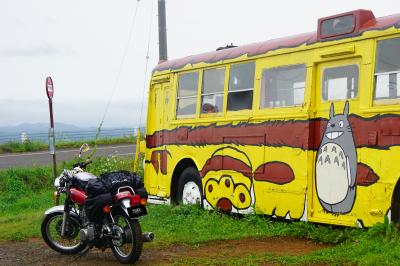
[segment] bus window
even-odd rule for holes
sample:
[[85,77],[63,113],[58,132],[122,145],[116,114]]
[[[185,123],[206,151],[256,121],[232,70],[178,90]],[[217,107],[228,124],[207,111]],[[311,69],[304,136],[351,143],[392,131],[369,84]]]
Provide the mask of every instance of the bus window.
[[359,70],[357,65],[347,65],[349,66],[344,66],[329,68],[325,69],[323,73],[323,81],[322,96],[324,100],[339,100],[350,99],[356,97],[358,93],[358,86]]
[[304,100],[304,96],[306,76],[306,65],[295,65],[293,66],[281,67],[263,70],[262,75],[260,108],[273,107],[284,107],[302,105]]
[[202,93],[202,98],[201,113],[218,113],[222,111],[224,91],[225,72],[225,68],[220,68],[216,69],[212,69],[204,70],[203,74]]
[[197,95],[198,87],[198,81],[199,77],[198,72],[190,72],[192,73],[187,73],[179,75],[178,87],[177,102],[176,118],[189,117],[193,117],[196,112]]
[[228,92],[228,96],[227,111],[233,111],[245,109],[252,109],[253,94],[254,84],[254,78],[255,66],[254,62],[250,62],[252,63],[247,63],[235,65],[232,65],[230,69],[229,85]]
[[400,98],[400,52],[399,54],[400,46],[400,38],[396,38],[392,39],[384,40],[378,42],[375,71],[375,94],[374,96],[375,100],[384,99],[391,99]]

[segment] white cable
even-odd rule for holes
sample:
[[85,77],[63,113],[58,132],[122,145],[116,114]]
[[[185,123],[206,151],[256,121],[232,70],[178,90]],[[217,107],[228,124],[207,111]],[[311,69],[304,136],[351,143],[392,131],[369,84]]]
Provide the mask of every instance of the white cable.
[[128,40],[126,44],[121,62],[119,66],[117,74],[110,97],[106,106],[106,108],[102,119],[99,127],[100,129],[104,121],[109,108],[114,95],[119,82],[123,66],[125,62],[129,46],[130,46],[131,40],[133,35],[133,31],[136,20],[140,0],[137,0],[137,2],[133,18],[132,19],[131,25],[130,27]]
[[97,131],[94,142],[94,147],[91,153],[88,157],[89,160],[95,153],[97,149],[97,140],[100,134],[102,126],[104,122],[107,113],[118,85],[123,66],[127,55],[128,49],[130,45],[133,34],[133,31],[135,24],[138,11],[139,5],[140,0],[137,0],[137,3],[135,8],[134,15],[132,19],[130,27],[128,40],[125,46],[122,59],[118,69],[117,75],[114,83],[113,88],[106,106],[106,108],[101,121],[98,128],[97,127]]

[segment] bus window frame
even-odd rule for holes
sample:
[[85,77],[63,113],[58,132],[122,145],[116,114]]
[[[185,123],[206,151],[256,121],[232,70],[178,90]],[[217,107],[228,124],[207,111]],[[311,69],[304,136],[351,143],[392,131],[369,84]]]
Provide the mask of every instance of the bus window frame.
[[[340,60],[336,61],[333,61],[333,63],[326,66],[321,69],[321,80],[317,81],[320,82],[321,90],[320,101],[324,103],[338,102],[349,101],[358,101],[360,100],[361,70],[362,63],[361,62],[361,58],[359,61],[356,56],[354,59],[350,58],[349,60],[345,60],[346,63],[342,63],[344,62]],[[354,97],[350,98],[325,99],[323,93],[325,77],[325,72],[327,69],[331,69],[344,67],[348,67],[349,66],[356,66],[357,68],[357,75],[358,73],[357,82],[357,93]]]
[[[371,84],[370,102],[370,106],[371,112],[381,112],[400,111],[400,97],[391,99],[375,99],[376,88],[375,86],[376,72],[376,68],[378,48],[378,42],[391,39],[400,38],[400,34],[394,34],[374,39],[373,60],[371,78]],[[400,75],[400,70],[395,73],[399,73],[396,75]],[[383,73],[378,73],[381,74]]]
[[[304,106],[306,94],[307,84],[307,67],[306,63],[301,63],[299,64],[294,64],[278,66],[274,67],[264,68],[261,69],[260,78],[260,82],[259,80],[260,85],[260,89],[259,94],[260,99],[258,108],[259,110],[270,109],[292,108],[295,107]],[[263,77],[265,72],[278,69],[282,69],[286,68],[286,69],[294,67],[298,67],[299,66],[304,66],[305,72],[304,87],[303,100],[301,104],[295,104],[286,106],[282,106],[270,107],[271,106],[262,107],[261,104],[262,87]]]
[[[312,102],[312,96],[313,94],[312,89],[314,60],[313,59],[313,50],[309,51],[301,51],[294,53],[278,55],[276,56],[263,58],[259,60],[256,66],[256,77],[255,93],[256,97],[254,97],[255,103],[253,103],[255,117],[259,120],[278,119],[286,119],[295,118],[301,119],[309,117],[308,111]],[[299,105],[280,107],[275,107],[273,108],[269,107],[261,108],[260,104],[262,75],[263,71],[269,69],[294,66],[295,65],[305,65],[306,69],[306,75],[303,104]],[[310,58],[305,60],[304,58]]]
[[[220,65],[215,65],[211,67],[203,68],[201,70],[202,75],[201,76],[200,88],[199,111],[199,115],[198,119],[211,118],[215,117],[216,119],[220,119],[225,117],[226,115],[226,96],[227,82],[227,78],[229,78],[229,74],[228,72],[230,69],[230,64],[218,64]],[[201,110],[202,101],[203,93],[202,94],[203,85],[204,71],[216,69],[221,69],[224,68],[225,70],[224,83],[223,92],[222,90],[223,96],[222,105],[222,109],[220,112],[208,113],[202,113]]]
[[[202,75],[203,74],[202,69],[193,69],[186,71],[178,72],[175,74],[176,78],[175,79],[175,83],[173,86],[175,91],[174,92],[174,120],[179,121],[187,121],[191,119],[197,119],[199,114],[199,90],[201,85]],[[195,73],[196,71],[198,74],[197,94],[196,95],[196,110],[194,114],[192,115],[181,115],[179,118],[177,113],[178,101],[179,83],[179,79],[180,75],[191,73]]]
[[[232,117],[252,117],[255,109],[255,102],[254,102],[256,91],[257,65],[258,60],[245,60],[228,64],[226,65],[228,66],[227,71],[227,79],[225,80],[226,84],[225,83],[226,88],[224,98],[224,116],[225,118]],[[228,110],[228,102],[229,86],[231,71],[230,71],[232,66],[237,65],[246,64],[248,63],[254,63],[253,87],[252,108],[250,109],[232,110]],[[244,90],[247,91],[251,91],[249,90]]]

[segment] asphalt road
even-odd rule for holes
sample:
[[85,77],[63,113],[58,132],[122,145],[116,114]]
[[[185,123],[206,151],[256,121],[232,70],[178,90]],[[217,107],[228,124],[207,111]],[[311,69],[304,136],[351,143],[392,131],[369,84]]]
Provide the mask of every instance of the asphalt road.
[[[15,167],[22,167],[37,166],[50,165],[52,161],[52,158],[47,150],[41,152],[24,153],[0,154],[0,169],[3,169]],[[135,152],[136,145],[132,144],[126,145],[99,146],[94,157],[101,156],[115,155],[118,156],[133,156]],[[56,151],[56,156],[57,162],[67,161],[72,159],[76,157],[79,153],[79,149],[67,149]],[[88,154],[91,152],[89,150]]]

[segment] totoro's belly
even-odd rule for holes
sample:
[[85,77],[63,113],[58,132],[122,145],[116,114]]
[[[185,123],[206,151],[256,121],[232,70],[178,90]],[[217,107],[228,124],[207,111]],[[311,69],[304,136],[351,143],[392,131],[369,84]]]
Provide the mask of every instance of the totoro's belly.
[[320,149],[316,163],[316,185],[318,197],[325,202],[329,204],[335,204],[344,200],[348,192],[349,182],[348,174],[351,172],[347,170],[349,166],[346,159],[346,155],[343,150],[339,145],[332,143],[328,143],[323,146]]

